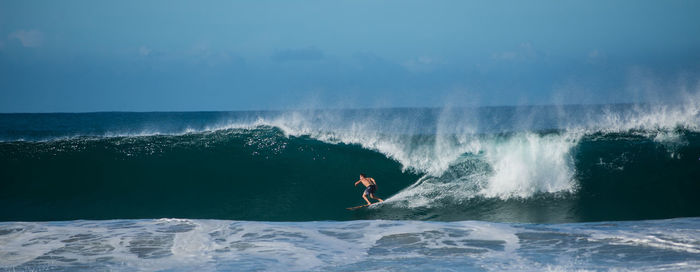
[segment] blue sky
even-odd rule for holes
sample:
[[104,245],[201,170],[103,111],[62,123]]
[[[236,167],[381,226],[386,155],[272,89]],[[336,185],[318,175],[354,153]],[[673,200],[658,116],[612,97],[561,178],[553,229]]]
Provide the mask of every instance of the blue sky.
[[0,112],[242,110],[317,107],[402,107],[455,105],[506,105],[529,104],[638,102],[648,97],[671,96],[680,89],[696,87],[700,73],[700,1],[315,1],[0,1]]

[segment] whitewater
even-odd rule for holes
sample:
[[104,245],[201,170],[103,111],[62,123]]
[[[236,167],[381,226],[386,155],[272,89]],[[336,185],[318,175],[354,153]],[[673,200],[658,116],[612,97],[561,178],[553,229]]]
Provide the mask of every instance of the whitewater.
[[242,271],[429,271],[434,270],[457,271],[584,271],[599,270],[632,271],[692,271],[700,269],[700,236],[697,227],[700,222],[697,218],[654,221],[610,222],[544,225],[532,224],[507,224],[475,221],[445,222],[367,220],[338,222],[265,222],[176,219],[85,221],[30,223],[26,222],[0,223],[0,258],[5,271],[41,271],[45,270],[86,271],[112,270],[127,271],[214,271],[219,270]]
[[[15,271],[54,270],[158,270],[179,271],[246,270],[335,271],[373,270],[372,263],[386,270],[409,271],[442,270],[477,271],[663,270],[684,271],[700,269],[700,198],[700,98],[689,94],[682,104],[639,104],[420,108],[230,112],[0,114],[0,270]],[[384,203],[351,213],[343,208],[361,204],[361,189],[351,186],[361,171],[376,179]]]

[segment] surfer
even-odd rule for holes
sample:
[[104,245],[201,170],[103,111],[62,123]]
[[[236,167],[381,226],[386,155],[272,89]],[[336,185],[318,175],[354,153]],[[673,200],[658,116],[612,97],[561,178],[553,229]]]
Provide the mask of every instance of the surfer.
[[369,195],[372,199],[376,199],[380,201],[378,202],[383,202],[383,200],[379,198],[374,195],[377,189],[376,181],[372,178],[370,177],[366,177],[366,175],[362,173],[360,175],[360,180],[359,180],[353,185],[357,186],[360,182],[361,183],[366,186],[366,188],[362,196],[363,198],[367,203],[367,205],[371,205],[372,203],[368,200],[367,196]]

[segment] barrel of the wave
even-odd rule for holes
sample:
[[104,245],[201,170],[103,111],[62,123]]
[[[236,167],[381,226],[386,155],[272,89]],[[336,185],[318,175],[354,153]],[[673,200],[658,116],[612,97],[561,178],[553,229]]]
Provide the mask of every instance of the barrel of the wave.
[[209,131],[179,135],[151,135],[55,139],[47,141],[22,141],[0,142],[0,178],[2,185],[0,192],[0,221],[34,221],[90,219],[151,218],[190,218],[283,221],[324,220],[350,220],[359,216],[337,211],[361,197],[348,191],[348,183],[329,182],[341,176],[348,177],[357,175],[356,169],[366,169],[381,176],[385,181],[381,190],[390,194],[417,180],[416,174],[402,172],[400,164],[379,153],[353,145],[327,143],[307,137],[286,136],[279,128],[263,126],[251,128]]

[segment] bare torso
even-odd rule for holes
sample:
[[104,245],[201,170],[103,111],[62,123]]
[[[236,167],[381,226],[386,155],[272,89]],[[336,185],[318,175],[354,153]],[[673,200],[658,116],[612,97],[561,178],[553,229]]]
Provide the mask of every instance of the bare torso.
[[360,180],[360,181],[364,186],[369,187],[371,185],[376,185],[376,183],[374,179],[369,177],[361,179]]

